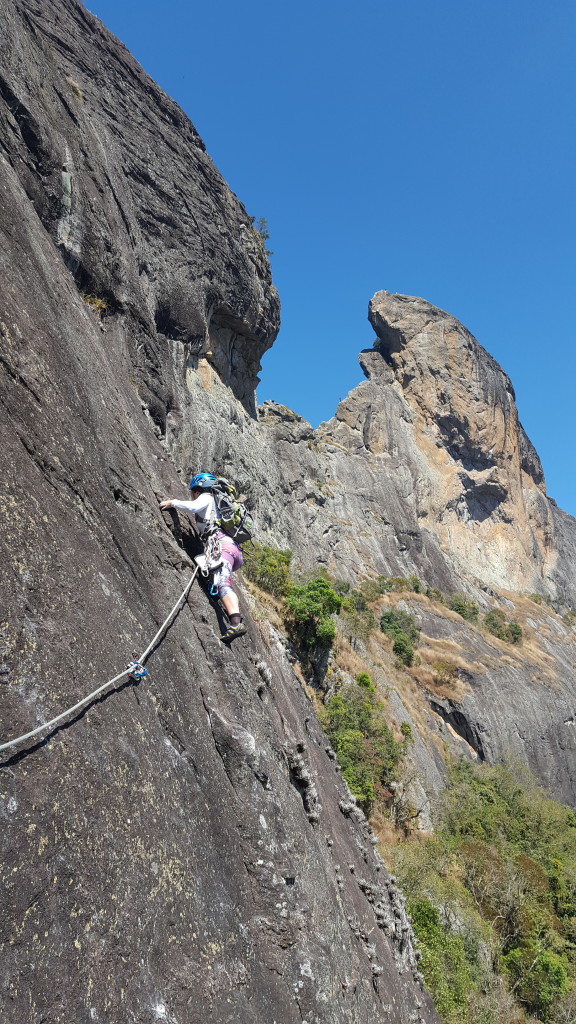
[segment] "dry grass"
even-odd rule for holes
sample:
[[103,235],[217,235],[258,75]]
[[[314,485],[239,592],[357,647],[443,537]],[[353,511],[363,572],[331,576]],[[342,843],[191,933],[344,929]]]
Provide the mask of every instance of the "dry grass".
[[[482,627],[481,623],[470,622],[437,601],[432,601],[424,595],[410,592],[392,593],[383,596],[373,607],[379,610],[404,600],[427,607],[433,606],[434,614],[448,621],[462,625],[477,635],[494,650],[494,657],[483,657],[483,663],[466,661],[461,655],[465,653],[460,645],[446,638],[436,639],[422,636],[424,644],[436,650],[436,660],[454,661],[458,668],[476,674],[483,674],[490,668],[495,669],[504,658],[507,664],[518,666],[523,665],[531,669],[536,668],[542,672],[542,681],[553,683],[556,678],[555,659],[542,648],[539,637],[553,638],[556,643],[573,643],[576,652],[576,637],[570,630],[567,637],[553,634],[546,619],[555,618],[562,623],[562,617],[558,615],[547,605],[538,605],[527,596],[504,591],[499,595],[513,604],[513,608],[502,608],[507,618],[518,623],[523,629],[523,640],[518,646],[501,640]],[[426,648],[419,647],[418,652],[423,661],[431,661],[426,652]],[[538,632],[527,623],[528,618],[539,623]]]
[[[339,635],[334,646],[334,659],[332,665],[332,672],[339,670],[346,673],[354,679],[360,673],[367,673],[376,689],[379,700],[386,700],[389,692],[390,677],[394,671],[393,666],[383,665],[381,659],[362,658],[353,650],[348,641]],[[396,740],[401,741],[402,735],[399,722],[390,717],[388,723]],[[413,712],[408,707],[409,702],[402,697],[402,701],[406,704],[407,714],[416,722],[419,716],[417,711]],[[413,684],[410,703],[417,704],[418,688]],[[395,685],[395,689],[400,693],[400,687]],[[383,657],[389,657],[388,652]]]
[[413,676],[421,686],[435,696],[444,699],[449,699],[460,703],[471,689],[456,675],[453,680],[446,679],[439,676],[433,668],[429,666],[422,665],[414,667],[411,671]]
[[368,649],[374,667],[373,674],[374,681],[379,681],[385,691],[392,685],[416,730],[422,738],[428,736],[428,728],[427,723],[430,711],[420,680],[416,676],[416,668],[397,668],[390,650],[390,642],[384,633],[374,631],[369,638]]
[[83,94],[80,86],[77,81],[70,76],[66,76],[66,80],[69,85],[74,93],[76,97],[79,101],[83,101]]
[[[252,616],[255,621],[264,624],[269,623],[278,630],[285,631],[284,623],[282,614],[283,610],[283,606],[281,601],[259,587],[244,575],[242,575],[242,581],[244,588],[252,599],[254,603],[252,610]],[[263,637],[268,634],[265,629],[262,633]],[[269,636],[266,641],[269,646]]]
[[480,662],[467,660],[462,654],[462,646],[446,638],[432,638],[424,636],[425,644],[417,649],[422,663],[413,667],[410,671],[420,684],[438,696],[461,701],[470,690],[468,684],[458,676],[460,672],[472,675],[486,674],[486,666]]
[[379,849],[385,864],[390,872],[392,869],[393,859],[389,852],[402,841],[404,837],[402,831],[395,826],[390,819],[389,820],[380,808],[375,810],[370,819],[370,823],[378,841]]
[[338,634],[333,647],[333,653],[334,657],[333,662],[334,667],[338,668],[355,678],[359,673],[368,671],[371,675],[371,667],[357,653],[351,646],[348,640],[340,634]]

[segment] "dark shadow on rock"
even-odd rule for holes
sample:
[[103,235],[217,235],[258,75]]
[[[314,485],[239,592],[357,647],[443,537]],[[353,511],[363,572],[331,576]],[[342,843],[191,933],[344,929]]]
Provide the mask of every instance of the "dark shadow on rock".
[[476,753],[480,761],[485,761],[485,756],[482,741],[477,730],[470,722],[461,710],[455,708],[451,702],[446,706],[436,701],[429,699],[429,704],[432,710],[445,722],[450,725],[459,736],[463,738],[466,742]]
[[229,621],[223,608],[217,596],[210,592],[212,584],[212,579],[209,575],[207,578],[199,576],[198,578],[199,584],[216,616],[219,628],[222,634],[228,629]]

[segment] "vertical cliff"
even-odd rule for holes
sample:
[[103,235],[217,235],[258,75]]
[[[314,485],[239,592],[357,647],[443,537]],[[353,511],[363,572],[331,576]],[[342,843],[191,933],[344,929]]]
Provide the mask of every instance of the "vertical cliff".
[[[158,497],[180,494],[191,469],[213,468],[234,478],[256,512],[260,539],[293,549],[295,568],[322,567],[353,586],[367,577],[417,575],[429,588],[464,592],[486,610],[493,604],[523,618],[526,642],[514,649],[421,594],[402,598],[422,629],[422,665],[402,673],[385,647],[363,648],[394,717],[413,723],[415,782],[424,804],[441,786],[445,750],[491,761],[518,756],[561,798],[576,802],[574,713],[576,633],[544,600],[558,598],[575,607],[576,523],[547,499],[540,462],[519,423],[510,380],[460,323],[421,299],[378,292],[370,305],[376,347],[359,355],[366,378],[317,431],[283,405],[254,403],[259,361],[278,331],[279,305],[261,237],[214,167],[192,125],[95,18],[74,0],[0,0],[3,22],[0,79],[0,375],[3,529],[0,538],[0,743],[46,721],[115,674],[151,639],[191,576],[177,521],[158,512]],[[281,629],[243,592],[249,635],[229,650],[220,643],[217,611],[196,585],[138,685],[124,682],[60,728],[5,753],[0,769],[0,874],[2,881],[0,1007],[6,1021],[152,1021],[412,1022],[437,1020],[424,989],[403,898],[384,869],[371,828],[347,790]],[[441,690],[430,666],[447,649],[457,669],[453,691]]]
[[[224,458],[256,429],[254,391],[260,356],[273,340],[278,324],[278,303],[260,238],[211,163],[190,123],[92,16],[74,1],[3,2],[0,144],[2,486],[0,738],[5,741],[47,720],[116,673],[150,640],[190,576],[189,563],[158,510],[157,495],[179,492],[178,472],[218,453]],[[251,622],[248,640],[228,650],[218,641],[218,617],[203,591],[196,588],[151,661],[151,676],[137,685],[123,684],[35,743],[6,752],[0,770],[0,872],[2,883],[0,1006],[5,1021],[247,1021],[433,1021],[437,1018],[423,989],[404,901],[383,868],[370,827],[347,790],[282,643],[268,623]]]
[[[372,300],[369,317],[378,337],[378,350],[393,373],[393,383],[414,414],[412,432],[418,439],[425,483],[416,495],[420,518],[427,518],[445,550],[451,550],[468,574],[493,585],[515,590],[535,588],[542,577],[552,576],[556,552],[551,509],[546,499],[543,472],[537,455],[519,422],[512,383],[500,367],[457,320],[423,300],[379,292]],[[488,548],[492,554],[488,565],[485,554]]]

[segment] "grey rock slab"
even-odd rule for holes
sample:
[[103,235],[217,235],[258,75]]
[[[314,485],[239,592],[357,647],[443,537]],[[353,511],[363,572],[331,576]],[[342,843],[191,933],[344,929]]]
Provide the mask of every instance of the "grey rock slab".
[[[38,1],[1,5],[3,24],[0,94],[0,260],[2,515],[0,546],[2,742],[46,721],[119,672],[149,642],[188,581],[192,567],[171,533],[186,543],[185,529],[159,513],[158,498],[185,492],[177,471],[250,448],[256,429],[254,389],[259,360],[278,328],[278,303],[264,251],[244,210],[217,173],[189,121],[94,18],[71,0],[55,5]],[[360,851],[367,825],[356,807],[346,817],[338,806],[347,796],[301,685],[283,652],[249,617],[249,635],[229,650],[219,642],[217,616],[197,587],[149,661],[150,675],[138,683],[124,682],[39,741],[5,756],[0,769],[0,873],[2,881],[0,1015],[9,1022],[127,1021],[338,1021],[383,1019],[437,1021],[419,981],[410,931],[382,927],[392,897],[380,880],[385,875],[371,845]],[[325,834],[332,834],[340,862],[358,866],[340,877]],[[107,303],[103,321],[83,298],[87,293]],[[257,473],[264,492],[270,452]],[[283,445],[298,444],[289,423]],[[371,936],[370,950],[349,921]],[[237,475],[250,477],[248,456]]]

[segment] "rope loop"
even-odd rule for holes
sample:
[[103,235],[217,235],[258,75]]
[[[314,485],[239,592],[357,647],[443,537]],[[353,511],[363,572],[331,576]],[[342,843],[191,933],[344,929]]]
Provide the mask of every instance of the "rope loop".
[[50,729],[91,701],[110,686],[128,676],[138,681],[148,674],[148,670],[143,667],[146,660],[156,645],[158,641],[164,634],[189,592],[198,572],[198,565],[194,571],[192,576],[178,600],[148,646],[139,658],[135,657],[125,670],[103,684],[91,693],[69,708],[54,718],[29,732],[0,745],[0,752],[4,751],[36,736],[42,732]]

